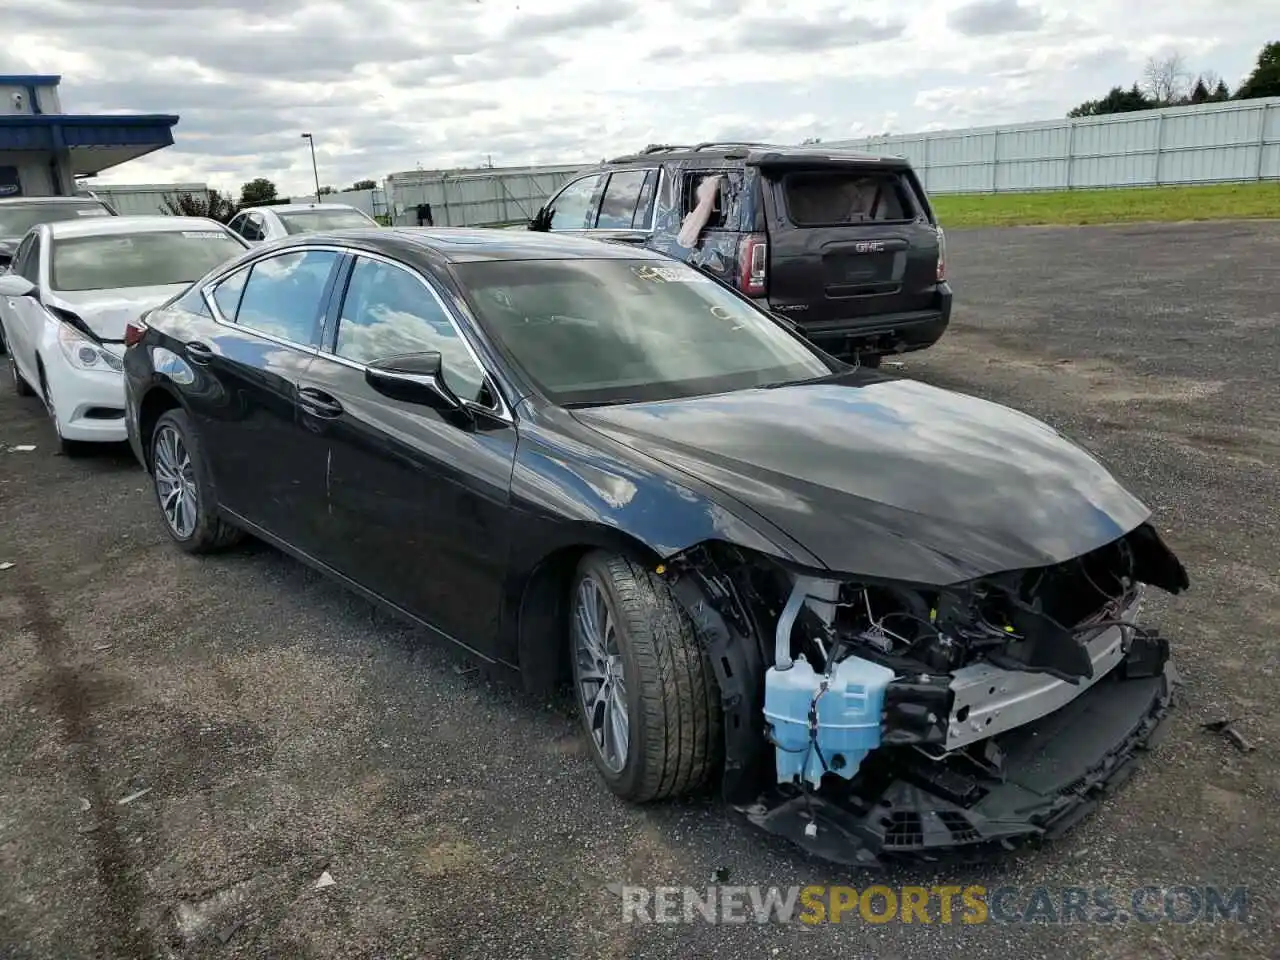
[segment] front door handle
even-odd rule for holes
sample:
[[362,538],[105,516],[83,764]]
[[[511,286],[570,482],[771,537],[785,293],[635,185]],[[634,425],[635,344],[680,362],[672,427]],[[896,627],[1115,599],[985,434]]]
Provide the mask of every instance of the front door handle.
[[194,363],[203,365],[208,363],[212,360],[214,355],[212,349],[207,345],[198,341],[192,341],[185,344],[185,349],[189,360]]
[[299,392],[299,404],[302,409],[313,415],[321,418],[330,419],[341,416],[344,409],[340,402],[324,391],[311,387],[300,387]]

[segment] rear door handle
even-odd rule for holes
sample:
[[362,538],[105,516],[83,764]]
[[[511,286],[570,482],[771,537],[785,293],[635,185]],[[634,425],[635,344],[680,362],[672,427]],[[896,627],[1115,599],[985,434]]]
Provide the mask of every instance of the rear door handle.
[[185,344],[185,349],[189,360],[194,363],[199,364],[207,364],[212,360],[214,355],[212,349],[207,345],[198,341],[192,341]]
[[315,416],[328,419],[339,417],[345,411],[340,402],[324,391],[311,387],[300,387],[299,392],[299,404],[302,409]]

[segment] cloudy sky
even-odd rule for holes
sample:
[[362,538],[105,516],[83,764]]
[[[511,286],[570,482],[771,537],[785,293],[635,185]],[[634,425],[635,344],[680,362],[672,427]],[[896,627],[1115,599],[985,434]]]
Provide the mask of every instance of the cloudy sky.
[[917,0],[909,4],[873,0],[438,0],[0,0],[6,38],[0,50],[0,73],[60,73],[66,112],[159,112],[180,114],[175,147],[117,169],[99,182],[203,181],[230,189],[257,175],[272,178],[285,194],[310,190],[311,168],[302,131],[314,132],[322,183],[338,186],[413,168],[591,161],[650,143],[732,138],[792,142],[1057,117],[1078,102],[1139,78],[1145,58],[1178,49],[1193,71],[1212,70],[1233,86],[1247,74],[1263,41],[1262,24],[1276,25],[1277,0]]

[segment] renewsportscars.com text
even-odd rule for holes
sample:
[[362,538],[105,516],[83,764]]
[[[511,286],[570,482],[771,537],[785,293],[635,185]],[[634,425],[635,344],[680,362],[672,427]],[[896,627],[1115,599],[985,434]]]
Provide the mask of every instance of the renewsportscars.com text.
[[704,888],[620,886],[623,922],[676,924],[681,923],[859,923],[962,924],[1010,923],[1084,924],[1246,922],[1249,891],[1243,887],[1143,885],[1132,889],[1076,886],[994,887],[971,885],[898,886],[872,885],[866,887],[813,885],[786,887],[712,885]]

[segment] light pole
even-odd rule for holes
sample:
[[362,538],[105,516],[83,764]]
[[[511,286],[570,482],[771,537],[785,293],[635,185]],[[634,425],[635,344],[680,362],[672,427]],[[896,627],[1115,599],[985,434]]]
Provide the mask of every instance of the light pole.
[[315,180],[315,194],[317,203],[321,202],[320,185],[317,169],[313,134],[309,133],[302,133],[301,137],[308,140],[310,147],[313,169],[313,173]]

